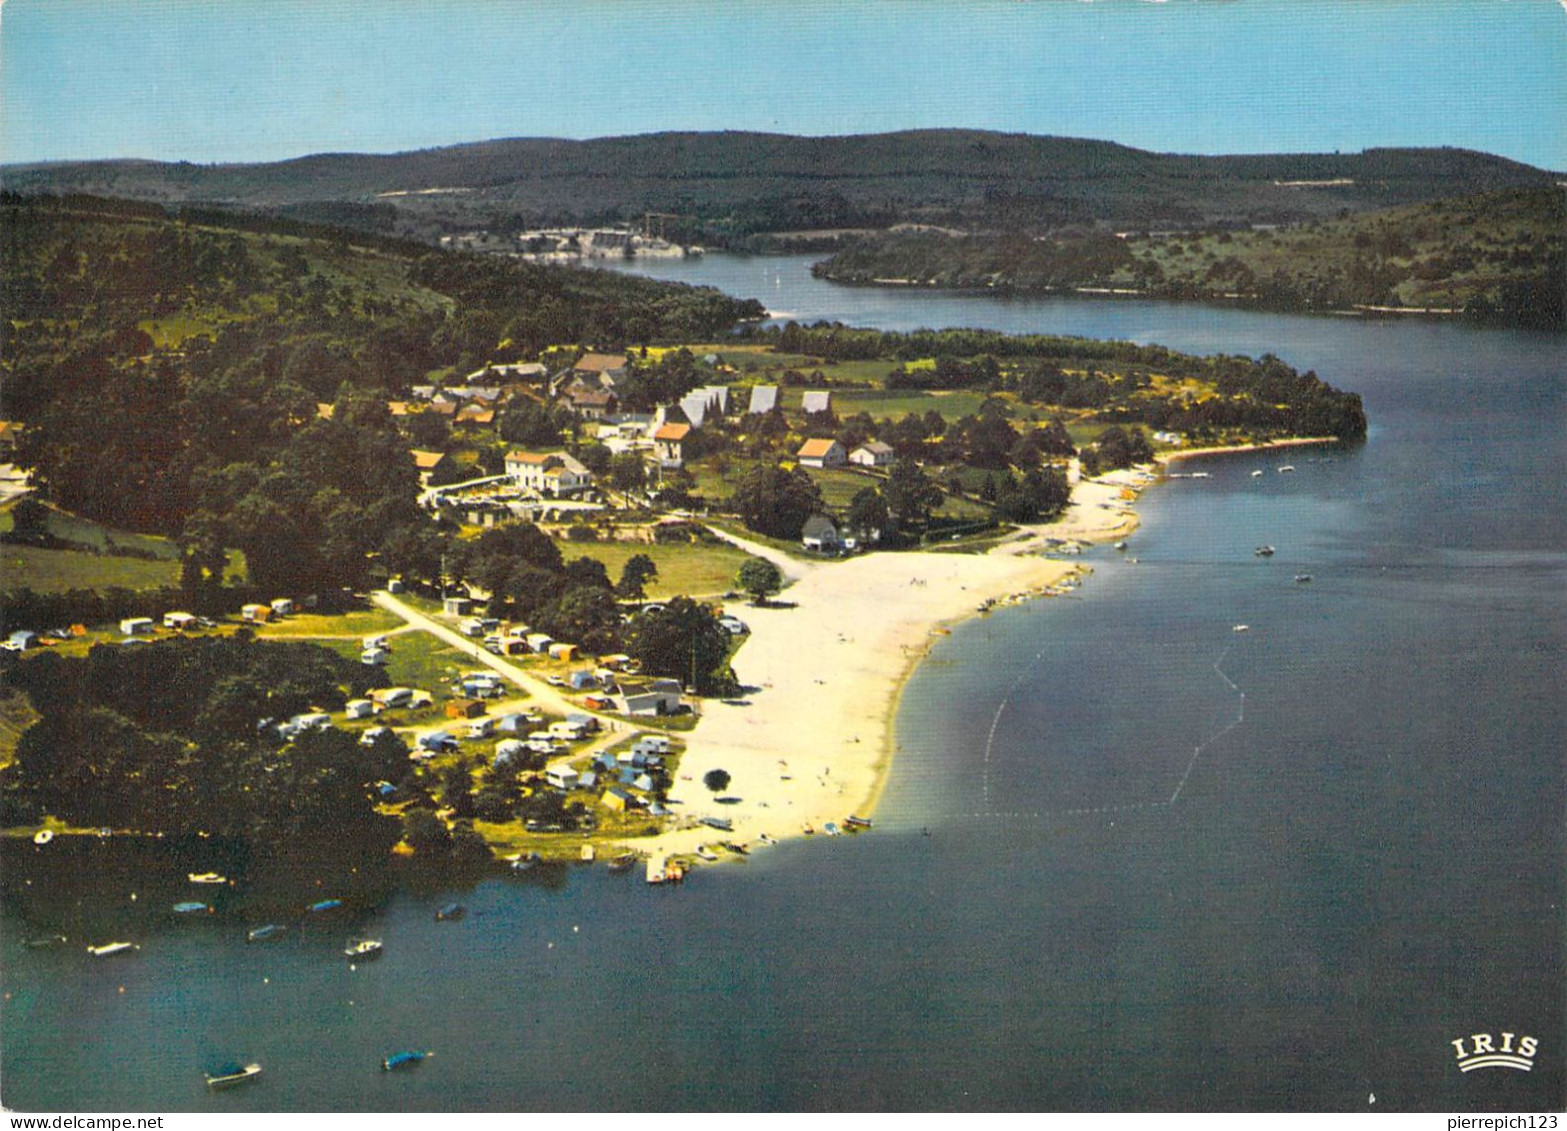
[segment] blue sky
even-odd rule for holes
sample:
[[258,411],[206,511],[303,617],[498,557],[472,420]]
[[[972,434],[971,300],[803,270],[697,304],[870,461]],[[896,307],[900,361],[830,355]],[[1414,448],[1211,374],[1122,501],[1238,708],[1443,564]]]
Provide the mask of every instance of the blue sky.
[[509,136],[593,137],[674,129],[742,129],[823,135],[951,125],[1106,139],[1163,152],[1253,152],[1353,150],[1380,145],[1451,145],[1484,150],[1559,170],[1567,169],[1567,11],[1560,0],[868,0],[724,1],[514,0],[7,0],[0,12],[0,161],[133,157],[201,162],[267,160],[325,151],[385,152]]

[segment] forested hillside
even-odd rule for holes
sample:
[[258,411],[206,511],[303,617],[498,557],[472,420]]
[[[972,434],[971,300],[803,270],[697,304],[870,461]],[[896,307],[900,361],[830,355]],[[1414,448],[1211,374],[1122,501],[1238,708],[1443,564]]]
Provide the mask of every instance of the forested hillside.
[[741,132],[671,133],[587,140],[507,139],[390,155],[326,154],[267,164],[202,165],[137,161],[71,162],[4,169],[5,185],[14,191],[87,192],[165,202],[208,202],[267,209],[384,232],[431,234],[465,228],[636,219],[647,209],[674,214],[672,234],[710,244],[743,242],[760,233],[930,222],[976,229],[1043,229],[1095,221],[1121,226],[1298,220],[1506,187],[1550,185],[1552,174],[1494,156],[1457,149],[1376,149],[1360,153],[1203,156],[1156,154],[1108,142],[963,130],[928,130],[874,135],[811,138]]
[[1375,307],[1428,309],[1535,327],[1560,327],[1567,323],[1567,195],[1553,187],[1486,193],[1266,230],[1110,234],[1083,230],[1044,237],[1022,233],[952,236],[937,232],[904,232],[865,237],[817,266],[818,275],[845,282],[1041,290],[1105,289],[1164,297],[1238,300],[1276,308],[1330,310]]
[[430,251],[427,247],[287,224],[211,216],[165,216],[160,208],[81,198],[28,200],[3,200],[4,261],[0,284],[3,415],[26,425],[18,458],[57,506],[115,527],[182,536],[189,584],[219,584],[226,546],[245,551],[253,579],[287,590],[358,584],[369,570],[400,559],[419,563],[421,577],[434,570],[431,524],[416,507],[417,481],[409,443],[389,414],[387,400],[418,380],[439,380],[493,361],[519,360],[554,342],[614,347],[673,338],[712,338],[762,309],[715,292],[615,275]]

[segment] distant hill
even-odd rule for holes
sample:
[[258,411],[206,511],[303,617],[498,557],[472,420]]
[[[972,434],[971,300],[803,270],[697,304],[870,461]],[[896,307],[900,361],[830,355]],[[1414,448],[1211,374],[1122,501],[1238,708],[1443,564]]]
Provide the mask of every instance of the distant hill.
[[739,132],[671,133],[589,140],[509,139],[387,155],[322,154],[276,163],[203,165],[129,160],[10,166],[0,170],[6,189],[16,192],[90,193],[166,203],[207,203],[276,210],[302,218],[421,236],[475,226],[626,219],[650,210],[678,214],[682,237],[726,244],[762,234],[927,221],[973,228],[1044,229],[1088,222],[1134,226],[1298,221],[1488,190],[1549,185],[1553,174],[1492,155],[1457,149],[1376,149],[1354,154],[1304,154],[1207,157],[1158,154],[1100,141],[961,130],[928,130],[818,138]]

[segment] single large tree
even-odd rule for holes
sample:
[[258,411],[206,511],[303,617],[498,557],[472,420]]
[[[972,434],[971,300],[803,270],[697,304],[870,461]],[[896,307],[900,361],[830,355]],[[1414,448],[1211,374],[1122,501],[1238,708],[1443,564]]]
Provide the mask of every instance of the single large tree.
[[743,590],[751,595],[754,604],[760,605],[765,604],[767,597],[781,589],[783,582],[781,571],[774,563],[761,558],[749,558],[740,568],[736,577],[736,582]]
[[894,463],[882,492],[894,528],[901,534],[906,534],[913,528],[925,525],[935,507],[939,505],[943,497],[942,491],[914,461],[901,459]]
[[643,672],[651,675],[675,678],[685,684],[694,681],[698,692],[705,694],[727,687],[729,682],[726,666],[728,637],[710,608],[699,604],[686,597],[675,597],[661,610],[642,613],[634,619],[627,633],[626,651],[641,662]]

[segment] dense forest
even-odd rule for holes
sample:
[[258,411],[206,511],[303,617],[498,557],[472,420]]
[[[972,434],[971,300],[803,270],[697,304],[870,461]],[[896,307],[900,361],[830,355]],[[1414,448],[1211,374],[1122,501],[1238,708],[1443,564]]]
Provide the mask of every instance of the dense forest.
[[1004,233],[953,235],[930,231],[896,232],[863,237],[815,267],[818,275],[843,282],[1039,290],[1105,289],[1170,298],[1233,300],[1282,309],[1335,310],[1371,307],[1410,308],[1460,312],[1475,319],[1542,328],[1567,326],[1567,198],[1558,187],[1494,192],[1262,230],[1213,229],[1113,234],[1085,228],[1039,235],[1023,228]]
[[2,686],[27,694],[41,718],[22,735],[0,791],[6,825],[35,821],[45,812],[72,824],[178,837],[199,835],[241,844],[253,853],[285,855],[292,843],[311,843],[322,829],[331,828],[342,861],[378,867],[401,835],[401,822],[376,810],[377,781],[403,782],[412,772],[405,745],[390,734],[367,748],[345,730],[309,730],[288,743],[257,723],[311,710],[340,709],[347,696],[365,690],[368,670],[318,646],[257,641],[243,635],[147,644],[137,648],[98,646],[82,659],[47,655],[6,666]]

